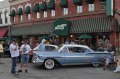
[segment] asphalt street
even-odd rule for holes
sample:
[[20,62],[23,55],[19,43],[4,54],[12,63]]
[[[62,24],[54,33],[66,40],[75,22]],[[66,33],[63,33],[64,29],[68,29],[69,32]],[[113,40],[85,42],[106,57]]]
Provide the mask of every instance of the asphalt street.
[[[19,73],[21,74],[17,76],[14,76],[10,74],[11,66],[11,60],[10,58],[6,58],[2,61],[4,61],[4,64],[0,64],[0,79],[120,79],[120,73],[114,73],[114,72],[109,70],[103,71],[102,67],[97,67],[97,68],[90,66],[73,66],[59,67],[54,68],[56,69],[50,70],[46,70],[42,68],[39,66],[37,66],[31,63],[29,63],[28,73],[22,72],[23,73]],[[18,70],[19,68],[19,63],[17,68]]]

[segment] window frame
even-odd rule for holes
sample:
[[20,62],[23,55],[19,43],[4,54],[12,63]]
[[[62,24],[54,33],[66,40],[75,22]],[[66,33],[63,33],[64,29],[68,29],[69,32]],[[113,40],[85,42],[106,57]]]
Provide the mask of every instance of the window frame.
[[64,15],[68,15],[69,9],[68,11],[68,7],[64,8],[66,7],[63,8],[63,13]]
[[76,8],[77,13],[82,13],[83,11],[83,6],[81,5],[77,5]]
[[56,13],[56,11],[55,10],[51,10],[51,16],[54,17]]
[[94,11],[95,9],[95,4],[94,3],[92,4],[88,4],[88,11]]

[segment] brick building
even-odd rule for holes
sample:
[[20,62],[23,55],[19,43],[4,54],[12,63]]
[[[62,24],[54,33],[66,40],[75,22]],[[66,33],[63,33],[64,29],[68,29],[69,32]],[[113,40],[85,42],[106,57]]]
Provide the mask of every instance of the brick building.
[[34,40],[36,40],[41,37],[51,37],[51,39],[56,39],[59,44],[62,43],[63,43],[67,40],[72,41],[79,40],[80,44],[82,42],[84,42],[89,45],[92,44],[98,44],[96,43],[100,40],[105,41],[105,40],[109,40],[112,45],[115,46],[116,46],[116,41],[118,33],[117,31],[118,25],[117,27],[117,22],[114,16],[115,14],[114,12],[113,14],[114,4],[115,2],[119,3],[119,0],[16,0],[10,1],[11,7],[11,13],[10,13],[12,25],[10,35],[18,39],[20,42],[23,38],[27,38],[30,40],[30,44],[32,44]]

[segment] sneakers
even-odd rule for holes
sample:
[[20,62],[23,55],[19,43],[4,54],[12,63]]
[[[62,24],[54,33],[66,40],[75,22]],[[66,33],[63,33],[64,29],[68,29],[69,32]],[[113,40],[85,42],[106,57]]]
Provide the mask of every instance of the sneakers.
[[[25,73],[28,73],[28,71],[29,70],[25,69]],[[21,70],[16,71],[19,73],[23,71]]]
[[25,69],[25,73],[28,73],[28,71],[29,70]]
[[17,72],[19,73],[23,71],[19,69]]
[[19,73],[14,73],[11,75],[15,76],[19,75]]

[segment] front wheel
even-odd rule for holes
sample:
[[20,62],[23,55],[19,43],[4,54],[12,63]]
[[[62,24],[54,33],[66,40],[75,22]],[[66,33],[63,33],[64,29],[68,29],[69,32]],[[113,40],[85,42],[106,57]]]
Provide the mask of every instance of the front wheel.
[[50,69],[49,70],[54,68],[55,67],[55,63],[53,59],[48,59],[44,62],[44,66],[46,69]]

